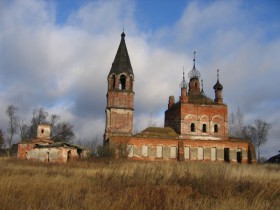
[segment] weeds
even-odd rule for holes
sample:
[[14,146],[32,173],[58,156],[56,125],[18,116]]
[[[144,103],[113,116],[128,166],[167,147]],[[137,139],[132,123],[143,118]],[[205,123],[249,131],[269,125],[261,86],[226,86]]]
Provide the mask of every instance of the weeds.
[[279,165],[243,165],[235,164],[190,162],[186,163],[135,162],[131,161],[103,159],[87,161],[73,161],[63,165],[38,163],[17,160],[10,158],[0,158],[0,166],[1,170],[0,179],[0,209],[127,209],[252,209],[277,209],[280,205],[280,180]]

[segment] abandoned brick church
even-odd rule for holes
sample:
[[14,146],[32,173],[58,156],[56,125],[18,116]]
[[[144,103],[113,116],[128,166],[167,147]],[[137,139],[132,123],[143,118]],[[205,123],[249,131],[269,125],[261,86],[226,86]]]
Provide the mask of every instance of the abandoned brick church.
[[159,160],[188,161],[192,160],[219,161],[245,163],[256,163],[254,146],[247,141],[234,138],[229,136],[228,127],[228,110],[227,106],[223,101],[223,97],[222,93],[223,87],[219,80],[219,71],[217,71],[217,81],[213,88],[215,92],[215,99],[213,100],[206,96],[203,90],[203,83],[200,85],[200,72],[196,69],[195,62],[195,54],[194,52],[193,66],[192,70],[188,73],[189,83],[187,83],[184,73],[181,85],[181,94],[179,101],[175,101],[174,95],[169,97],[168,108],[165,112],[164,128],[154,127],[149,127],[137,134],[133,135],[134,95],[134,76],[133,71],[125,41],[125,34],[122,32],[120,44],[107,79],[108,85],[106,115],[106,122],[104,138],[104,143],[110,146],[125,145],[128,157],[132,159],[145,160],[151,160],[155,161]]

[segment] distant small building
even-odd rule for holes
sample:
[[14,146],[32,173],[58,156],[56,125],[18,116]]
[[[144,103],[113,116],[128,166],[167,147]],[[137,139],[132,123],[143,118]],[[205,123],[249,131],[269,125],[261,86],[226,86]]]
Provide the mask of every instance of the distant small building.
[[50,139],[51,127],[50,125],[39,125],[37,129],[37,138],[30,141],[25,141],[18,144],[18,149],[17,158],[23,160],[29,160],[42,162],[61,163],[65,163],[71,159],[75,159],[87,157],[88,150],[84,148],[77,145],[72,144],[63,142],[55,142]]

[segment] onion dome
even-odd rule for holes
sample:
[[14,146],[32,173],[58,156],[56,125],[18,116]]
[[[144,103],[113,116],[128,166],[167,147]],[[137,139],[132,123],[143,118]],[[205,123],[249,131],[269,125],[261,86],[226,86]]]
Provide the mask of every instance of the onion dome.
[[219,68],[217,71],[217,81],[215,85],[213,87],[214,90],[223,90],[223,86],[222,85],[219,81]]
[[193,68],[188,74],[188,76],[190,79],[194,78],[199,79],[200,77],[200,72],[196,69],[195,64],[195,56],[196,52],[194,51]]

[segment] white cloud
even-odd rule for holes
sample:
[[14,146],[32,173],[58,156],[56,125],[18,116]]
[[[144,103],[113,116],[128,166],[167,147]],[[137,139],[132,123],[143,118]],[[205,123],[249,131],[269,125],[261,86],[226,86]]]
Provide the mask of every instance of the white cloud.
[[[280,126],[277,120],[280,116],[279,109],[279,95],[277,86],[278,82],[280,61],[278,52],[280,41],[278,37],[272,40],[265,40],[270,28],[266,26],[265,31],[258,29],[258,23],[253,21],[253,12],[246,11],[242,1],[216,1],[208,3],[194,1],[188,4],[179,20],[171,27],[160,28],[155,31],[138,31],[138,24],[134,17],[135,4],[128,1],[105,1],[89,2],[73,12],[64,24],[56,25],[55,5],[42,1],[32,0],[28,1],[0,2],[0,93],[1,97],[0,106],[0,128],[6,128],[6,123],[4,119],[6,106],[11,103],[21,108],[19,113],[23,119],[30,119],[33,109],[43,106],[50,113],[60,114],[62,119],[74,123],[77,138],[85,138],[89,139],[104,132],[107,78],[113,60],[118,47],[123,26],[125,27],[127,45],[135,75],[135,127],[138,131],[148,126],[151,112],[156,125],[163,125],[164,111],[167,107],[168,97],[173,94],[177,100],[180,92],[179,85],[182,79],[182,67],[185,66],[186,74],[192,67],[192,51],[197,50],[197,68],[201,73],[204,80],[204,90],[213,99],[214,93],[212,88],[216,80],[216,69],[220,68],[220,78],[224,88],[224,99],[229,106],[231,112],[239,106],[244,113],[248,123],[259,118],[273,123],[270,138],[270,143],[265,145],[263,150],[265,155],[273,154],[279,133],[274,127]],[[272,29],[275,33],[275,24]]]

